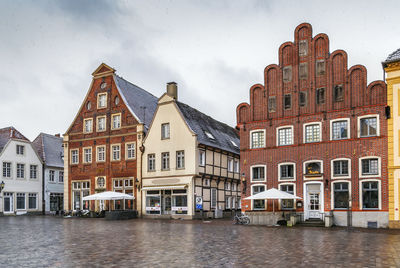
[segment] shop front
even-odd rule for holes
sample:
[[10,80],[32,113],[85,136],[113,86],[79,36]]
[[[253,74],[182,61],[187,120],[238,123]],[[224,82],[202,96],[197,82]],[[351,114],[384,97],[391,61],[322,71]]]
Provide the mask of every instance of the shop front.
[[145,187],[141,190],[145,192],[145,213],[148,215],[184,215],[188,215],[188,189],[187,185],[182,185],[180,186],[172,186],[150,187]]

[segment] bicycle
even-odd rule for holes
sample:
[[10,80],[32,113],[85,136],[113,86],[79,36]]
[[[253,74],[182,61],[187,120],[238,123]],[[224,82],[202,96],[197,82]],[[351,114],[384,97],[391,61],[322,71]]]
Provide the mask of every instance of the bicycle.
[[234,224],[239,224],[246,225],[250,224],[250,218],[246,215],[242,214],[244,215],[235,215],[234,218]]

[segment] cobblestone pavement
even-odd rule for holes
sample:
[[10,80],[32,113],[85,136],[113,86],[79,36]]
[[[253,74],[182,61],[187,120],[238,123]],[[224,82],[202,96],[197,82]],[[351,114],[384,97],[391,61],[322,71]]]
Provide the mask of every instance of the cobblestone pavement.
[[333,228],[297,227],[290,228],[282,227],[244,226],[233,225],[228,221],[213,221],[207,224],[200,221],[135,220],[119,221],[107,221],[103,219],[83,219],[75,218],[65,219],[51,216],[41,217],[18,216],[20,217],[0,217],[0,267],[7,267],[134,267],[309,267],[400,267],[400,231],[388,230],[373,230]]

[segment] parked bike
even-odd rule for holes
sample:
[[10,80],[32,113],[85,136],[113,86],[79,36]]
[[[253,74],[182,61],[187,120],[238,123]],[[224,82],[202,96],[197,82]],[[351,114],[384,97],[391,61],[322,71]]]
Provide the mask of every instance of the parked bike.
[[246,225],[250,224],[250,218],[246,215],[242,214],[244,215],[235,215],[234,218],[234,224],[239,224]]

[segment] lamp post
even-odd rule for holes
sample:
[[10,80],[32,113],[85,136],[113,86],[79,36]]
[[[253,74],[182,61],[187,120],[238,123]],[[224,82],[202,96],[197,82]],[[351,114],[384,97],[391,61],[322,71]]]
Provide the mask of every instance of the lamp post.
[[0,193],[1,193],[5,186],[5,184],[3,180],[0,184]]

